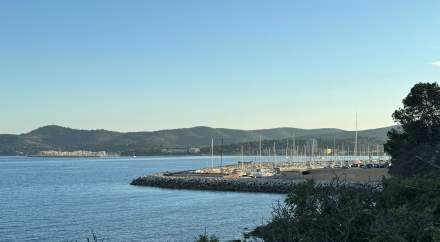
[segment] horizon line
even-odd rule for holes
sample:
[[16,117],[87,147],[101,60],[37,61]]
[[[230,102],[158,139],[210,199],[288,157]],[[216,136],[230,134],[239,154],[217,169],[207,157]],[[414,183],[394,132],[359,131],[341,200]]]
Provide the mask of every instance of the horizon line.
[[[20,135],[27,134],[36,130],[43,128],[52,126],[57,127],[75,130],[88,131],[106,131],[120,133],[128,133],[151,132],[155,132],[188,129],[200,128],[221,129],[231,130],[250,131],[261,131],[275,129],[285,129],[285,128],[289,129],[310,130],[314,130],[331,129],[350,132],[355,132],[357,129],[351,130],[345,129],[332,127],[312,128],[304,128],[284,126],[278,127],[267,128],[249,129],[232,128],[216,127],[201,125],[188,127],[174,128],[167,128],[152,130],[125,131],[121,131],[99,128],[76,128],[55,124],[47,124],[49,125],[44,125],[31,130],[26,132],[16,133],[0,133],[2,135]],[[399,124],[390,125],[372,128],[362,129],[356,131],[360,132],[370,130],[385,128],[390,128],[398,125]]]

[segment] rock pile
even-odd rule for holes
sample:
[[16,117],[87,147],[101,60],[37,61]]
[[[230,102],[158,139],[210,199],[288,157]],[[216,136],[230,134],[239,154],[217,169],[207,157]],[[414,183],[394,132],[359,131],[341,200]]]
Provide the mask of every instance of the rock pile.
[[219,177],[184,177],[174,176],[162,173],[155,174],[140,177],[132,181],[130,185],[143,186],[147,186],[164,188],[179,189],[205,190],[222,191],[256,192],[273,193],[288,193],[291,187],[299,181],[278,179],[262,178],[232,179],[227,179]]

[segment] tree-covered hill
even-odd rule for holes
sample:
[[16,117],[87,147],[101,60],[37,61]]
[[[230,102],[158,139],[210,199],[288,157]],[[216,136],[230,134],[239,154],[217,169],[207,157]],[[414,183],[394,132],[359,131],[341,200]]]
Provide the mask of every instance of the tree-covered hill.
[[[153,154],[158,152],[161,147],[176,146],[188,146],[205,147],[209,146],[211,142],[211,138],[215,138],[217,146],[222,138],[225,145],[229,145],[250,142],[258,141],[260,136],[264,140],[285,140],[289,139],[294,135],[299,140],[305,140],[313,138],[333,142],[334,138],[341,140],[352,140],[355,132],[338,129],[314,129],[280,128],[257,130],[243,130],[203,127],[199,127],[165,130],[146,132],[128,132],[126,133],[103,130],[81,130],[52,125],[39,128],[28,133],[17,135],[0,135],[0,155],[35,154],[43,150],[62,150],[66,151],[81,150],[99,151],[104,150],[109,152],[122,153],[137,152],[143,154]],[[386,134],[391,127],[359,131],[359,140],[365,139],[372,143],[383,144],[386,139]]]

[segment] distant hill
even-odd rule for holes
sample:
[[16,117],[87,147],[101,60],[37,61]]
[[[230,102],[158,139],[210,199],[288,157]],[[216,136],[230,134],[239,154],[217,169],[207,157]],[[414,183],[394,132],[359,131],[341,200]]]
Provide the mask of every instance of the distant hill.
[[[153,154],[158,152],[161,147],[178,146],[191,146],[204,147],[209,146],[211,142],[211,138],[215,138],[217,145],[221,136],[225,145],[229,145],[248,142],[256,142],[261,135],[263,140],[280,140],[292,138],[293,133],[298,140],[304,140],[313,138],[323,140],[352,140],[354,136],[354,131],[347,131],[339,129],[314,129],[280,128],[256,130],[244,130],[202,127],[198,127],[156,131],[150,132],[128,132],[126,133],[103,130],[81,130],[52,125],[36,129],[28,133],[17,135],[0,135],[0,155],[35,154],[43,150],[63,150],[67,151],[82,150],[99,151],[104,150],[109,152],[122,153],[126,153],[135,152],[143,154]],[[364,139],[371,143],[381,144],[385,142],[386,138],[386,133],[394,126],[381,128],[359,131],[359,140]]]

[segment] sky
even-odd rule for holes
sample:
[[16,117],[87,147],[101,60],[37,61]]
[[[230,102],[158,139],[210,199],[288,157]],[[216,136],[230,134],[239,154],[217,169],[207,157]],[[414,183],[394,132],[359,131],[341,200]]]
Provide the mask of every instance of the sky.
[[355,129],[355,114],[358,113],[360,129],[378,128],[394,124],[391,115],[415,83],[440,81],[440,1],[327,0],[281,1],[272,0],[162,1],[133,0],[129,1],[99,0],[52,1],[0,0],[0,133],[20,134],[50,124],[82,129],[105,129],[119,131],[145,131],[200,126],[246,129],[258,129],[280,127],[315,128],[331,127],[351,130]]

